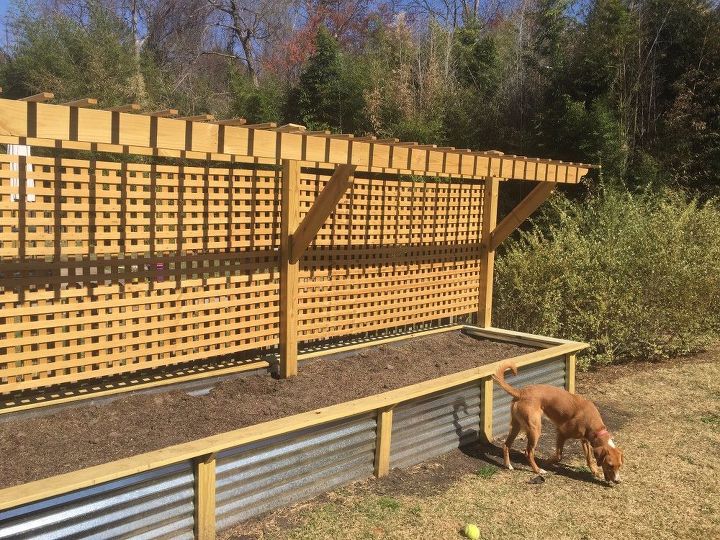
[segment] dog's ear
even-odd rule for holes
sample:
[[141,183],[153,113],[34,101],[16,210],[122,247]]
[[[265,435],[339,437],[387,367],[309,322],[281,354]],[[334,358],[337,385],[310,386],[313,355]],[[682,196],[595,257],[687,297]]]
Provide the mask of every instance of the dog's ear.
[[596,459],[597,464],[601,467],[607,456],[607,451],[605,447],[601,446],[593,448],[593,452]]

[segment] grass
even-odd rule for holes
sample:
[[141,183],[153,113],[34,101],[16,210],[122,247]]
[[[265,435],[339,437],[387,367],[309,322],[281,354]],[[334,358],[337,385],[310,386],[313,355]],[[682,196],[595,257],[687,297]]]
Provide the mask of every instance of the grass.
[[489,479],[497,473],[499,469],[491,465],[484,465],[476,471],[476,475],[481,478]]
[[[284,509],[224,534],[225,539],[349,539],[407,539],[424,538],[458,540],[466,523],[478,524],[482,539],[609,539],[720,538],[720,466],[716,457],[720,442],[718,422],[720,407],[720,349],[690,359],[654,365],[612,367],[578,375],[578,389],[597,403],[626,457],[622,484],[611,488],[591,479],[578,443],[568,443],[564,462],[567,467],[549,475],[543,484],[529,484],[533,476],[519,452],[513,457],[517,471],[510,472],[500,468],[497,454],[487,461],[457,451],[407,471],[394,471],[387,479],[361,481],[307,503]],[[549,455],[555,430],[546,422],[541,455]]]

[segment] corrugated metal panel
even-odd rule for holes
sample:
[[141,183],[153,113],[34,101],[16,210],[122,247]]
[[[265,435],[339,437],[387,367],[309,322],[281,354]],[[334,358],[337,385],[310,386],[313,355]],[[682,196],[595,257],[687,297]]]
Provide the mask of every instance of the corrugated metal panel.
[[354,480],[373,475],[376,429],[376,414],[368,414],[283,435],[223,452],[218,455],[216,467],[217,478],[216,505],[218,529],[222,529],[269,510],[309,498]]
[[[511,372],[506,373],[507,380],[512,386],[521,387],[533,384],[545,384],[560,387],[565,387],[565,375],[566,369],[564,356],[518,368],[518,376],[513,376]],[[511,397],[495,382],[493,392],[493,438],[504,437],[509,432]]]
[[193,538],[194,516],[193,488],[194,480],[191,462],[184,462],[179,464],[135,475],[5,511],[0,513],[0,538],[25,539],[36,539],[85,538],[90,539],[129,538],[138,539]]
[[481,386],[478,382],[445,391],[411,401],[396,407],[393,414],[393,425],[391,441],[391,467],[404,467],[419,463],[474,441],[478,439],[480,420]]

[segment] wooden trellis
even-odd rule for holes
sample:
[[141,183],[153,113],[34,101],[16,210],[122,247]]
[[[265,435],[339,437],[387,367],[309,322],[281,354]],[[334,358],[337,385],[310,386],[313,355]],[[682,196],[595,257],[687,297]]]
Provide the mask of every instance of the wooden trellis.
[[[170,110],[142,116],[135,106],[97,111],[87,99],[61,106],[43,103],[47,95],[24,101],[0,100],[0,144],[30,146],[33,155],[0,154],[0,393],[8,393],[279,347],[283,377],[296,374],[298,343],[342,337],[477,313],[481,326],[490,326],[493,251],[549,194],[557,183],[578,183],[591,166],[483,152],[476,152],[305,131],[300,126],[247,126],[241,121],[214,121],[209,116],[174,119]],[[539,180],[538,187],[501,223],[495,226],[500,179]],[[406,174],[421,175],[423,179],[404,179]]]

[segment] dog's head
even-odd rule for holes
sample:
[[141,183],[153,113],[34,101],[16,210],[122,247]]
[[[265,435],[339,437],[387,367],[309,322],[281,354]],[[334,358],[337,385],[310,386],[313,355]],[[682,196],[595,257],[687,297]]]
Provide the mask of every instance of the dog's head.
[[605,479],[608,482],[620,483],[621,481],[619,470],[622,465],[624,460],[622,451],[614,445],[611,439],[606,443],[593,449],[597,464],[602,467]]

